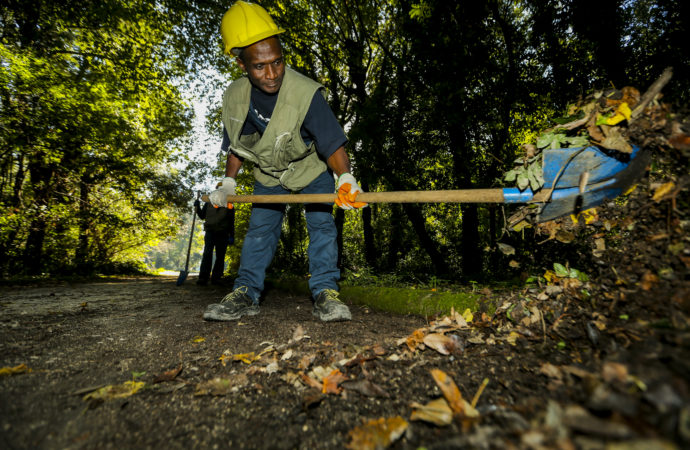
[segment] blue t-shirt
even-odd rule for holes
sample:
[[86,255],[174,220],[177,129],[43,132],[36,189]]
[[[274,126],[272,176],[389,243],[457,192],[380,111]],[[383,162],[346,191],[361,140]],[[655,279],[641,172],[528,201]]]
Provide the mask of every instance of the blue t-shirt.
[[[314,141],[318,153],[327,160],[336,150],[347,143],[347,139],[333,112],[321,93],[317,91],[313,98],[300,130],[302,138],[308,147]],[[278,94],[267,94],[252,85],[250,100],[250,111],[244,124],[241,134],[248,135],[258,132],[262,134],[270,119],[277,101]],[[224,127],[221,149],[227,152],[230,142],[227,132]]]

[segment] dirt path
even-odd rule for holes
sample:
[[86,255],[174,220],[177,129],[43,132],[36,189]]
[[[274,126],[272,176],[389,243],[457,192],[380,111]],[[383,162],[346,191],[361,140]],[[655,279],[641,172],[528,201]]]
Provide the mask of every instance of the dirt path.
[[[324,324],[312,317],[309,298],[281,298],[272,293],[267,296],[260,315],[235,323],[207,323],[200,318],[206,304],[221,299],[227,289],[196,286],[191,278],[182,288],[175,287],[174,279],[146,278],[112,282],[36,287],[2,288],[0,316],[1,366],[13,367],[24,362],[33,372],[0,379],[2,411],[2,448],[18,448],[188,447],[239,446],[317,447],[342,442],[348,427],[359,420],[358,401],[346,400],[348,420],[326,408],[303,412],[300,391],[281,379],[285,372],[245,374],[248,369],[262,365],[218,361],[225,351],[236,355],[287,344],[299,326],[306,336],[293,347],[297,365],[304,353],[315,356],[315,364],[339,352],[344,356],[372,344],[394,345],[391,339],[403,336],[425,323],[420,318],[395,317],[353,306],[354,320],[348,323]],[[146,372],[138,378],[153,387],[126,398],[91,406],[81,398],[89,388],[132,380],[132,373]],[[236,389],[223,396],[194,396],[198,384],[216,377],[238,378]],[[183,370],[173,383],[152,384],[153,377],[182,364]],[[339,410],[340,398],[332,398],[333,408]],[[375,411],[381,409],[375,401],[369,405]]]
[[[234,323],[207,323],[200,318],[206,304],[222,298],[226,288],[196,286],[192,278],[182,287],[175,287],[175,277],[152,277],[82,283],[0,288],[0,367],[16,367],[24,363],[32,371],[0,377],[0,448],[341,448],[349,443],[360,447],[367,443],[398,448],[606,448],[605,444],[640,445],[644,448],[678,448],[690,443],[688,336],[672,332],[658,334],[632,329],[626,331],[630,345],[621,345],[624,339],[603,333],[595,344],[582,325],[564,326],[569,348],[563,349],[546,334],[510,331],[477,317],[471,325],[441,329],[419,317],[393,315],[352,305],[353,322],[324,324],[312,317],[310,299],[268,292],[260,314]],[[413,402],[423,405],[443,395],[431,374],[432,368],[444,371],[456,384],[469,403],[486,378],[489,382],[476,404],[477,419],[467,410],[443,426],[411,419]],[[416,329],[454,337],[446,356],[412,338]],[[110,384],[134,390],[135,382],[145,383],[139,392],[118,398],[95,398],[99,388]],[[391,419],[389,428],[372,426],[373,434],[360,427],[370,419]],[[154,380],[171,369],[164,382]],[[330,393],[308,385],[327,386]],[[410,345],[398,341],[407,337]]]

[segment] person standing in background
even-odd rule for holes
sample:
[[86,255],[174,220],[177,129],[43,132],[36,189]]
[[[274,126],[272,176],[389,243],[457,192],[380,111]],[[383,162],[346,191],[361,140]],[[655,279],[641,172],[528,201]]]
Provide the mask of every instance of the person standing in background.
[[[210,277],[211,284],[216,285],[222,284],[221,280],[224,272],[224,263],[226,251],[228,246],[234,244],[234,227],[235,209],[221,208],[214,206],[210,202],[205,202],[202,207],[198,198],[195,202],[196,213],[201,220],[204,220],[204,248],[197,285],[207,285]],[[215,250],[215,263],[213,256]]]

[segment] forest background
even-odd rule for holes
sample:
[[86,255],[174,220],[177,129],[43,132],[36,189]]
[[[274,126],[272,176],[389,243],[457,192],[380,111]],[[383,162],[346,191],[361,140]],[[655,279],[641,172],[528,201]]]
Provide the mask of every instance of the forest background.
[[[195,101],[213,105],[205,119],[208,134],[221,135],[219,90],[240,74],[233,60],[223,55],[218,24],[230,1],[54,0],[11,0],[0,9],[0,277],[114,273],[158,267],[182,269],[191,226],[192,202],[200,185],[222,175],[225,156],[213,147],[215,166],[198,157],[193,126]],[[281,35],[287,64],[327,86],[330,105],[347,132],[354,172],[365,191],[454,189],[505,186],[502,176],[540,132],[565,113],[568,104],[598,89],[649,86],[668,65],[674,67],[674,77],[663,93],[680,109],[690,101],[690,3],[683,0],[553,0],[549,1],[343,0],[266,0],[260,2],[287,32]],[[405,281],[501,279],[516,276],[532,267],[550,266],[556,253],[561,264],[578,255],[578,246],[541,241],[532,229],[507,234],[504,221],[509,213],[502,205],[469,204],[376,204],[356,212],[333,209],[340,234],[341,264],[346,277],[390,277]],[[289,207],[273,268],[302,275],[307,273],[307,234],[301,207]],[[230,271],[236,269],[251,206],[238,204],[236,243],[227,254]],[[511,245],[518,253],[510,259],[497,250],[499,242]],[[242,194],[251,188],[250,170],[239,175]],[[202,232],[197,228],[193,253],[199,257]]]

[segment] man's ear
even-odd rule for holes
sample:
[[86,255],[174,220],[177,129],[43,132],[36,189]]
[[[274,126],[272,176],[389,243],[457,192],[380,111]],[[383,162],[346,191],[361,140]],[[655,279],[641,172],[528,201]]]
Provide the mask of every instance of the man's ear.
[[247,72],[246,67],[244,62],[240,57],[236,57],[236,61],[237,63],[244,72]]

